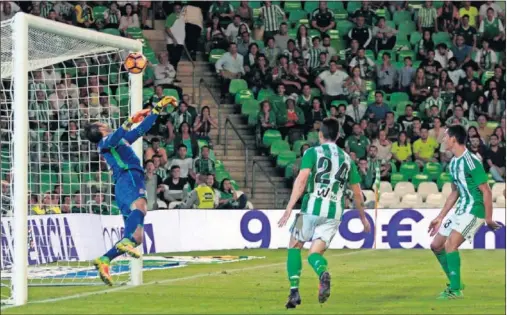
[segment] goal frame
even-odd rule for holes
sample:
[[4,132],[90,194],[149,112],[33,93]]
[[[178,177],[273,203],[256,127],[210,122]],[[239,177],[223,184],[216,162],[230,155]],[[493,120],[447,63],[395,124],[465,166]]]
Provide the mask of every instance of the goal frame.
[[[13,275],[11,281],[11,302],[17,306],[26,304],[28,300],[28,214],[26,210],[28,203],[28,147],[29,141],[28,92],[29,81],[28,72],[35,69],[29,69],[28,55],[29,43],[29,29],[35,29],[59,36],[64,36],[105,46],[135,52],[142,52],[142,43],[139,41],[64,24],[24,13],[18,13],[13,17],[12,30],[13,53],[12,57],[14,96],[12,104],[13,112],[13,162],[12,169],[14,177],[12,203],[14,218],[14,236]],[[130,75],[130,109],[131,113],[142,109],[142,74]],[[130,284],[134,286],[142,284],[142,259],[131,260]],[[142,142],[138,141],[131,146],[138,156],[142,158]],[[83,57],[90,52],[83,51]]]

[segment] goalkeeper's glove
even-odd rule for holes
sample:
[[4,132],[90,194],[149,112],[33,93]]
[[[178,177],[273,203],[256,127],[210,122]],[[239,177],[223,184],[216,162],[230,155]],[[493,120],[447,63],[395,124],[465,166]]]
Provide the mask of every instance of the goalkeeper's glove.
[[150,110],[149,109],[145,109],[135,113],[134,115],[130,117],[122,124],[122,129],[123,127],[126,131],[130,130],[130,129],[134,123],[139,123],[143,121],[146,116],[150,113]]
[[153,113],[155,114],[159,114],[170,104],[175,107],[177,106],[178,102],[178,101],[175,97],[171,96],[164,96],[155,106],[152,110]]

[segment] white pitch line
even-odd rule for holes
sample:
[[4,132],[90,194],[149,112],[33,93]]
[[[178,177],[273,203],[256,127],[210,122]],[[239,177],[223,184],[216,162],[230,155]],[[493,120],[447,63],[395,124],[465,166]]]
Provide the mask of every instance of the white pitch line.
[[[221,275],[223,271],[218,271],[220,272],[204,273],[184,277],[153,281],[142,284],[138,286],[124,286],[103,290],[83,293],[62,297],[32,301],[27,304],[38,304],[58,302],[63,301],[97,295],[139,288],[143,286],[148,286],[156,284],[164,284],[196,279],[212,276]],[[282,266],[286,264],[285,262],[281,263],[277,263],[261,265],[243,268],[238,268],[229,270],[225,270],[229,273],[234,273],[253,270],[262,269],[273,267]],[[329,255],[328,257],[336,257],[353,255],[373,251],[371,250],[362,250],[360,251],[356,251],[340,254]],[[18,307],[20,306],[9,305],[1,308],[1,310]]]

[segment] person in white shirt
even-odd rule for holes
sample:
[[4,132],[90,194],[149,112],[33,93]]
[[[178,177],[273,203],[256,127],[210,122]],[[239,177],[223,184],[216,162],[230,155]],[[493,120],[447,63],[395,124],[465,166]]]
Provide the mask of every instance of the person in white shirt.
[[367,109],[366,105],[360,103],[360,96],[356,96],[352,98],[352,104],[348,105],[346,108],[346,115],[351,117],[354,121],[355,123],[359,124],[364,116]]
[[[173,66],[173,65],[169,63],[168,54],[167,52],[159,52],[158,57],[159,63],[154,67],[155,85],[167,85],[172,85],[174,80],[176,76],[176,71]],[[166,86],[163,88],[167,88]]]
[[50,90],[54,90],[55,89],[55,85],[61,82],[62,77],[60,73],[54,70],[53,66],[48,66],[47,68],[46,66],[42,72],[42,74],[44,82]]
[[221,97],[225,99],[225,96],[228,92],[230,81],[233,79],[241,78],[241,76],[245,74],[244,63],[244,59],[242,55],[237,52],[237,43],[229,43],[229,52],[226,53],[216,62],[215,67],[219,75],[222,79],[221,90]]
[[0,21],[2,21],[10,19],[20,10],[19,6],[14,2],[8,1],[1,3],[0,16]]
[[493,1],[490,0],[480,6],[479,12],[479,16],[481,20],[486,19],[487,17],[487,9],[492,8],[494,12],[494,16],[495,18],[504,16],[504,13],[500,6]]
[[55,91],[51,94],[50,95],[48,99],[52,109],[57,112],[66,102],[65,87],[66,86],[62,84],[58,84]]
[[448,73],[449,77],[455,86],[458,86],[459,80],[464,77],[465,79],[466,75],[462,68],[458,68],[458,63],[457,58],[453,57],[448,60]]
[[349,65],[351,73],[353,69],[353,68],[357,66],[359,66],[361,74],[361,78],[367,78],[373,75],[373,67],[375,67],[375,65],[374,61],[369,58],[365,56],[365,49],[363,48],[359,48],[357,56],[353,57]]
[[437,49],[435,51],[435,55],[434,60],[439,62],[441,64],[442,68],[446,69],[448,65],[448,62],[450,58],[454,57],[453,52],[449,50],[446,44],[445,43],[441,43],[437,45]]
[[225,33],[229,41],[236,41],[236,40],[238,36],[238,32],[241,25],[243,24],[246,26],[247,30],[249,33],[251,32],[249,28],[245,23],[241,23],[241,18],[239,15],[235,15],[232,23],[230,23],[227,27],[225,31]]
[[[177,71],[179,62],[181,58],[183,51],[186,36],[185,25],[185,18],[181,12],[182,6],[176,2],[173,7],[174,12],[167,17],[165,26],[166,28],[166,36],[167,50],[169,54],[169,59],[175,70]],[[179,82],[179,80],[175,79],[174,82]]]
[[330,103],[334,100],[340,100],[345,98],[344,86],[345,80],[349,77],[347,73],[338,69],[336,61],[332,60],[329,65],[330,69],[323,72],[316,78],[315,83],[324,95],[323,99],[329,109]]
[[180,168],[180,178],[186,179],[190,179],[190,175],[193,171],[193,159],[190,157],[186,157],[187,153],[187,148],[184,144],[180,144],[178,148],[177,149],[177,156],[176,156],[170,160],[170,161],[166,166],[166,167],[169,171],[173,166],[179,166]]

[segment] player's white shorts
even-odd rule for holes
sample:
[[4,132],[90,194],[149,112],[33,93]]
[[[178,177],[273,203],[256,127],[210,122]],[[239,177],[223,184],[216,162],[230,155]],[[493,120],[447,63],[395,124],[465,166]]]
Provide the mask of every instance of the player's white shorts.
[[300,242],[310,242],[319,239],[325,242],[327,248],[336,234],[340,223],[340,221],[336,219],[330,219],[323,217],[312,215],[310,214],[298,213],[290,229],[291,235],[293,238]]
[[453,214],[444,219],[438,233],[448,238],[452,230],[459,232],[463,237],[466,240],[472,241],[473,237],[480,227],[484,225],[485,220],[477,217],[471,214],[465,213],[466,214],[459,215]]

